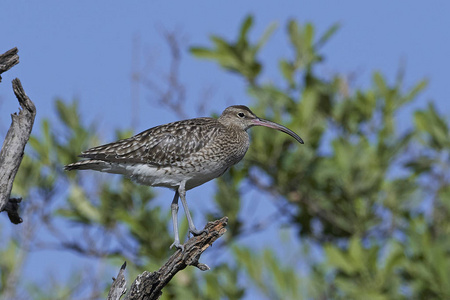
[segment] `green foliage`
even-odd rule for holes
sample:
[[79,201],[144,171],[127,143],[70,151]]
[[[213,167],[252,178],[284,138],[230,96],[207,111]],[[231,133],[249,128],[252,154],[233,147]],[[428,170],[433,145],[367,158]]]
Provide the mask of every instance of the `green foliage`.
[[270,25],[257,43],[253,44],[248,41],[248,33],[253,24],[253,16],[249,16],[243,21],[237,41],[233,43],[229,43],[223,39],[214,35],[210,37],[215,46],[214,50],[201,47],[195,47],[191,48],[191,53],[197,57],[211,59],[216,61],[224,68],[228,70],[242,75],[252,83],[261,72],[262,70],[262,66],[260,62],[258,62],[256,55],[261,48],[267,41],[272,33],[275,29],[275,25]]
[[247,248],[241,248],[235,247],[234,250],[235,257],[238,264],[242,265],[254,285],[256,285],[261,292],[271,299],[304,299],[304,290],[308,289],[302,282],[296,273],[295,269],[291,266],[287,267],[280,265],[279,259],[275,256],[273,252],[267,249],[261,254],[256,254]]
[[[373,72],[371,85],[366,90],[349,87],[344,76],[339,74],[325,78],[316,73],[314,67],[325,60],[320,50],[338,30],[338,24],[331,27],[318,39],[312,23],[301,25],[292,19],[287,25],[287,35],[293,51],[293,57],[279,59],[279,70],[287,84],[260,83],[243,71],[238,74],[252,83],[247,90],[254,100],[252,109],[258,115],[286,125],[300,134],[305,141],[305,145],[299,146],[286,135],[278,134],[262,129],[252,129],[252,144],[244,162],[233,174],[232,186],[229,179],[218,181],[219,191],[227,189],[237,196],[242,183],[253,185],[272,195],[277,194],[283,214],[289,212],[290,224],[298,229],[298,238],[324,250],[324,262],[311,262],[308,278],[320,283],[314,290],[306,288],[302,291],[306,297],[333,299],[363,299],[449,298],[445,283],[448,277],[448,235],[450,227],[449,208],[449,126],[431,103],[427,109],[416,111],[411,125],[404,131],[399,131],[397,125],[399,112],[425,89],[427,81],[423,80],[408,88],[404,87],[402,71],[393,85],[379,72]],[[270,258],[239,249],[237,257],[254,284],[269,298],[291,298],[286,286],[281,295],[268,285],[284,277],[263,262]],[[425,236],[415,237],[417,233],[412,229],[421,218]],[[223,65],[219,57],[208,57]],[[268,279],[267,273],[277,278]],[[259,180],[260,176],[270,180]]]
[[448,284],[450,277],[450,265],[449,254],[450,242],[447,235],[434,228],[430,228],[423,218],[416,218],[410,224],[410,228],[408,228],[407,245],[405,252],[408,259],[405,263],[404,276],[411,280],[411,294],[418,299],[448,299],[450,296],[450,288]]
[[14,274],[14,270],[19,267],[20,262],[17,255],[18,251],[18,246],[16,241],[11,241],[5,246],[7,247],[2,247],[1,252],[2,258],[0,262],[0,290],[6,291],[5,290],[7,286],[7,281],[11,278],[11,274]]
[[238,215],[241,208],[241,200],[239,188],[239,184],[242,179],[238,176],[243,174],[236,171],[235,167],[227,172],[217,179],[217,190],[215,196],[215,201],[219,210],[220,214],[213,214],[208,217],[211,219],[215,219],[219,218],[224,215],[229,217],[229,222],[227,228],[229,235],[224,238],[231,239],[239,234],[242,228],[242,223]]
[[448,149],[450,146],[450,137],[449,132],[448,125],[443,118],[437,112],[433,104],[430,103],[427,110],[421,111],[417,111],[414,116],[415,123],[418,131],[421,133],[425,133],[428,139],[427,143],[429,143],[432,148],[439,150]]
[[336,272],[333,280],[336,288],[344,293],[346,298],[354,299],[358,299],[361,295],[365,295],[365,299],[401,299],[405,296],[400,294],[400,278],[396,275],[396,271],[403,262],[404,258],[403,250],[399,244],[393,243],[387,251],[387,255],[381,259],[380,257],[381,247],[376,245],[369,247],[364,247],[361,239],[354,237],[349,241],[348,249],[342,250],[332,244],[325,245],[325,253],[329,267],[334,268]]

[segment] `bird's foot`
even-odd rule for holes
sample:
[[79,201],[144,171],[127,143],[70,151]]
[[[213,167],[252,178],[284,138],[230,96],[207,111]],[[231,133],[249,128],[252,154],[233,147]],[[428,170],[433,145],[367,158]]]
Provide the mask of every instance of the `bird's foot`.
[[170,249],[172,249],[174,247],[178,248],[176,249],[181,249],[181,252],[184,252],[184,245],[183,245],[178,241],[176,240],[171,244]]
[[193,236],[197,236],[203,234],[203,233],[207,233],[210,232],[206,229],[198,230],[195,228],[191,228],[193,229],[189,229],[189,231]]

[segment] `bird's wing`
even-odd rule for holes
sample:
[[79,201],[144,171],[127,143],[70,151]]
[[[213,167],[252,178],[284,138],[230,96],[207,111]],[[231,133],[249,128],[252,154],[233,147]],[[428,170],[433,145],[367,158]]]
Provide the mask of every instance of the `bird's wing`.
[[145,163],[157,166],[168,166],[188,158],[191,154],[199,151],[213,139],[213,136],[219,133],[221,129],[220,123],[216,120],[211,118],[198,118],[188,120],[180,121],[159,126],[149,129],[132,137],[89,149],[83,152],[79,157],[115,162],[126,162]]

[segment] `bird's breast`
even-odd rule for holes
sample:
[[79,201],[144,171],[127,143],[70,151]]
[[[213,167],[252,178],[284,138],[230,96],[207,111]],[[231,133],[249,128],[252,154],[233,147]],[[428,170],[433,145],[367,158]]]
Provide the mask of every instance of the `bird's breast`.
[[153,186],[160,186],[172,188],[178,187],[182,181],[186,181],[186,189],[191,189],[220,176],[225,172],[233,165],[239,162],[245,155],[249,147],[249,139],[248,134],[244,131],[227,131],[225,134],[213,136],[210,141],[204,141],[205,146],[197,151],[185,156],[183,160],[173,161],[170,165],[164,166],[156,166],[149,164],[139,163],[126,166],[127,170],[125,173],[135,181],[141,184]]

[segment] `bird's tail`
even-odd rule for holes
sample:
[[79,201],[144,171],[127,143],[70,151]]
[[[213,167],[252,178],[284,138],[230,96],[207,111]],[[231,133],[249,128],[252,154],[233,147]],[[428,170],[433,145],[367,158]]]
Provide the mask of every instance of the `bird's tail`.
[[68,171],[75,170],[100,170],[104,169],[105,165],[105,164],[109,164],[107,162],[100,160],[83,160],[64,166],[64,170]]

